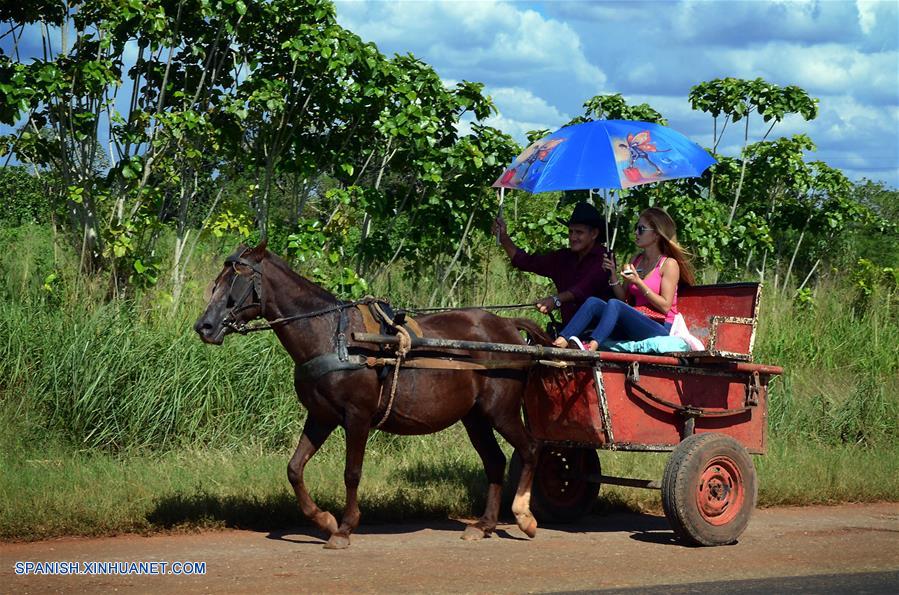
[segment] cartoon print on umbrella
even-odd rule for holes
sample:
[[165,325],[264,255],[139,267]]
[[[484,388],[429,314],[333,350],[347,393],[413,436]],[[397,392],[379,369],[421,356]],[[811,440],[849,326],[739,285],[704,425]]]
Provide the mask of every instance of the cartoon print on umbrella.
[[[518,162],[513,164],[503,175],[501,179],[503,185],[510,187],[517,187],[527,180],[528,176],[538,176],[540,171],[554,149],[567,139],[558,137],[557,139],[547,139],[543,141],[538,141],[529,146],[518,158]],[[537,168],[533,168],[535,164],[539,164]]]
[[[626,177],[632,182],[637,182],[663,176],[665,172],[650,158],[650,153],[656,153],[667,152],[671,149],[658,149],[655,144],[651,140],[651,135],[647,129],[636,134],[628,134],[626,143],[619,142],[617,147],[627,149],[629,158],[628,165],[622,170]],[[637,160],[644,160],[655,169],[655,172],[648,175],[644,175],[637,165]]]

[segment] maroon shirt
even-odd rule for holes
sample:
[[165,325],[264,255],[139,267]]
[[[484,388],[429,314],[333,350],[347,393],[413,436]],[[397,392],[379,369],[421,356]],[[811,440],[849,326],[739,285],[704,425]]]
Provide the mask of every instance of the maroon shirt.
[[545,254],[531,255],[518,248],[510,263],[516,268],[550,278],[554,283],[558,293],[570,291],[576,300],[563,303],[561,307],[562,323],[567,323],[578,309],[588,297],[595,296],[605,300],[611,299],[614,295],[609,285],[610,273],[602,267],[603,255],[607,252],[604,246],[598,244],[579,262],[577,255],[569,249],[563,249]]

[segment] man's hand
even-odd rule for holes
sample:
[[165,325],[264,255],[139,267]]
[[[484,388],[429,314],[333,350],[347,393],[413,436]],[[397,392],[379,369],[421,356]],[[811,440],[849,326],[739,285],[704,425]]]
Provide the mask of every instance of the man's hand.
[[616,284],[619,282],[618,275],[614,258],[614,255],[607,252],[603,255],[603,259],[602,268],[610,272],[610,284]]
[[500,236],[501,240],[504,237],[508,237],[507,228],[506,222],[504,220],[501,216],[497,216],[493,223],[492,230],[492,234]]
[[554,298],[551,296],[545,298],[541,300],[536,303],[536,307],[541,313],[545,314],[549,314],[555,307]]

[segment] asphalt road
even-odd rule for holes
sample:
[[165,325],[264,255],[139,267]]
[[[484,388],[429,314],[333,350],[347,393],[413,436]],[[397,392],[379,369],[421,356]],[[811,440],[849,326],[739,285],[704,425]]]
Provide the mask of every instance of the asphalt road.
[[[542,526],[536,538],[530,541],[513,525],[503,525],[494,537],[478,542],[460,541],[463,521],[384,525],[363,525],[347,551],[324,550],[322,537],[309,527],[263,532],[233,530],[184,535],[126,536],[95,539],[70,538],[41,542],[0,544],[0,591],[20,593],[69,592],[219,592],[236,593],[305,592],[351,593],[360,592],[610,592],[629,593],[899,593],[899,503],[758,510],[737,545],[713,548],[686,547],[675,541],[663,516],[625,514],[590,517],[574,525]],[[70,568],[95,572],[63,575],[34,574],[21,575],[26,562],[71,562]],[[166,563],[165,574],[119,574],[141,562],[148,573],[151,562]],[[121,562],[98,575],[103,562]],[[184,574],[185,562],[193,562],[194,574]],[[177,561],[181,574],[172,573]]]

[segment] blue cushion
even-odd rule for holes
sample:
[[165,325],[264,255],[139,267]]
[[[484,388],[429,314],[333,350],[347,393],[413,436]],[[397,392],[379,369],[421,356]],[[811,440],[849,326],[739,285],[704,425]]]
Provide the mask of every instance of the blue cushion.
[[675,352],[682,352],[691,351],[690,346],[682,338],[674,336],[660,336],[638,341],[604,341],[601,347],[605,351],[653,354],[659,354]]

